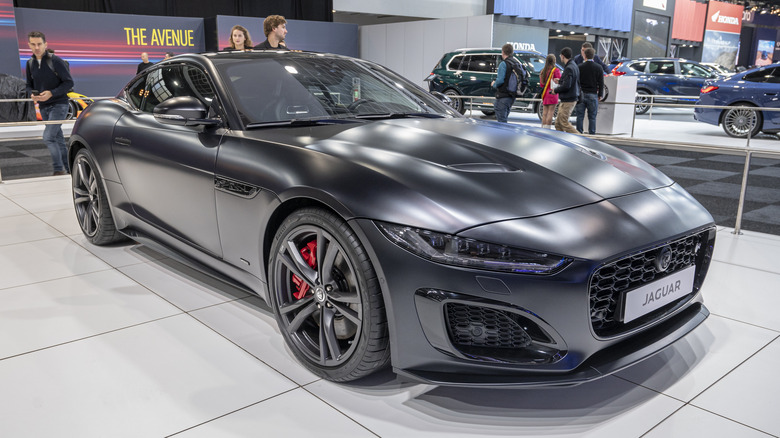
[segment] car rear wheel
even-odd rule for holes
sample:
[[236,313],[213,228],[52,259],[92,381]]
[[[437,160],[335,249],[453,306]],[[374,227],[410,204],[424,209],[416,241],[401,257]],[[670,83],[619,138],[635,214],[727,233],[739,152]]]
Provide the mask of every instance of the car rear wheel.
[[458,98],[460,95],[457,91],[452,89],[448,89],[443,93],[451,99],[451,104],[452,108],[459,112],[461,114],[465,114],[465,106],[464,99]]
[[86,149],[81,149],[76,155],[71,171],[73,200],[77,219],[83,233],[90,242],[96,245],[104,245],[126,239],[116,228],[102,181],[95,165],[94,156]]
[[[739,138],[745,138],[751,131],[751,137],[755,136],[760,132],[762,124],[762,118],[760,112],[752,110],[736,108],[725,110],[722,119],[722,125],[724,130],[729,136]],[[740,106],[753,106],[749,104],[737,104]]]
[[490,117],[495,115],[495,111],[493,110],[481,110],[482,113],[486,116]]
[[645,90],[637,90],[636,94],[637,94],[635,102],[639,105],[635,105],[635,114],[640,115],[644,114],[648,111],[650,107],[649,102],[650,104],[650,96],[649,98],[650,93]]
[[285,219],[273,241],[268,269],[271,305],[284,339],[298,360],[316,375],[332,381],[351,381],[365,376],[384,367],[389,361],[389,338],[383,300],[376,274],[365,250],[355,234],[343,220],[330,212],[316,208],[306,208],[297,211]]
[[[543,110],[544,106],[541,102],[537,102],[536,105],[536,112],[539,119],[541,122],[543,119]],[[557,117],[558,111],[558,105],[555,105],[553,112],[552,124],[554,124]]]

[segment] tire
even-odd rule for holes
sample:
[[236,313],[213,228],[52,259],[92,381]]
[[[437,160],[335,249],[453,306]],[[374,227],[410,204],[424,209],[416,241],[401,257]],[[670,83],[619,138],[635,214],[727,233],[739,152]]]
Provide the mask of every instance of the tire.
[[390,353],[386,314],[376,274],[366,252],[356,235],[342,219],[327,211],[317,208],[305,208],[295,212],[285,219],[276,234],[272,244],[268,269],[270,302],[282,335],[298,361],[316,375],[331,381],[344,382],[359,379],[383,368],[389,363]]
[[481,110],[482,113],[486,116],[490,117],[495,115],[495,111],[493,110]]
[[461,96],[455,89],[449,89],[442,93],[451,98],[452,103],[451,107],[457,111],[461,114],[465,114],[465,104],[463,99],[462,99],[456,97]]
[[635,106],[635,115],[641,115],[647,113],[650,107],[649,105],[650,99],[648,96],[651,94],[645,90],[637,90],[636,104],[643,103],[647,105],[639,105]]
[[[758,111],[739,109],[728,109],[724,111],[721,121],[723,128],[727,135],[737,138],[746,138],[750,130],[751,132],[751,137],[755,137],[760,132],[763,125],[762,114]],[[740,103],[735,106],[754,106],[747,103]]]
[[95,164],[94,158],[89,150],[82,149],[76,154],[71,171],[72,191],[76,216],[83,234],[94,245],[104,245],[120,241],[126,238],[117,231],[103,184]]
[[68,112],[66,115],[66,120],[70,120],[76,118],[78,114],[78,105],[72,100],[68,102]]

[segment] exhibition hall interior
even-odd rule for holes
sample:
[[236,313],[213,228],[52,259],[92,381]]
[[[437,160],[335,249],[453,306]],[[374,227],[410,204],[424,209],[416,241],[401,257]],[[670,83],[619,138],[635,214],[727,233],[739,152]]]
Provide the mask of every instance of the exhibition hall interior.
[[155,2],[0,0],[0,437],[248,437],[252,436],[449,437],[780,437],[777,397],[780,383],[780,167],[780,0],[410,0],[182,1]]

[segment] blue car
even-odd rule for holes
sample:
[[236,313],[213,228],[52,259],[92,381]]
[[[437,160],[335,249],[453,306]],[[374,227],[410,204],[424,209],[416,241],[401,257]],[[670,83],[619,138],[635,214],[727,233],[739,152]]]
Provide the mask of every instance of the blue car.
[[[702,89],[697,105],[738,106],[766,107],[777,108],[780,104],[780,64],[772,64],[736,74],[730,77],[708,81]],[[696,107],[694,114],[695,120],[715,125],[722,125],[724,130],[729,136],[741,138],[746,137],[749,131],[753,137],[762,131],[767,133],[776,134],[780,131],[780,112],[772,111],[755,111],[744,109],[713,109]]]
[[641,59],[621,61],[611,72],[615,76],[625,75],[638,77],[636,103],[635,110],[637,115],[646,113],[649,109],[650,99],[649,95],[653,95],[653,103],[695,103],[695,99],[668,98],[664,96],[697,96],[705,81],[711,79],[716,79],[720,76],[697,62],[684,59],[672,58],[641,58]]

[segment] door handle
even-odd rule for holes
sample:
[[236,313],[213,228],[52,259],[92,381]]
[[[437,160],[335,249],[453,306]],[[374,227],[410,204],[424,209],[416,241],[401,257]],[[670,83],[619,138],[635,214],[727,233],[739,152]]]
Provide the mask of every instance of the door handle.
[[114,139],[114,143],[124,146],[130,146],[131,144],[131,140],[123,137],[115,137]]

